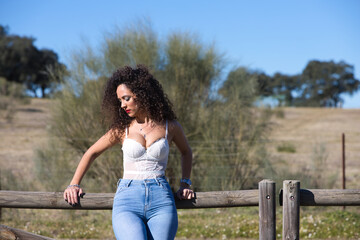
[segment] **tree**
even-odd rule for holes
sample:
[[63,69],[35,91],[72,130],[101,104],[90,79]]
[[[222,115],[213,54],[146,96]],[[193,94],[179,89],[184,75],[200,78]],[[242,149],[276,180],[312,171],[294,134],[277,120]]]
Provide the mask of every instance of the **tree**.
[[184,123],[185,130],[189,135],[190,139],[195,136],[198,137],[201,130],[198,124],[204,106],[209,100],[211,93],[211,87],[217,83],[223,62],[222,55],[217,52],[214,46],[207,46],[199,41],[196,35],[185,33],[176,33],[169,36],[166,43],[163,69],[159,69],[158,74],[159,78],[171,100],[175,103],[174,107],[180,122]]
[[294,95],[294,91],[296,91],[300,85],[300,76],[298,75],[287,75],[279,73],[275,73],[273,77],[271,77],[271,82],[270,86],[271,86],[273,92],[272,96],[276,99],[278,100],[278,105],[281,106],[293,106],[296,98]]
[[[292,98],[291,92],[294,88],[294,84],[292,82],[295,78],[292,76],[288,76],[277,73],[272,77],[261,71],[257,70],[252,70],[248,68],[244,67],[238,67],[238,68],[230,72],[225,82],[219,92],[226,98],[236,98],[240,97],[243,104],[246,103],[249,107],[257,98],[265,98],[270,97],[275,99],[279,101],[279,106],[286,105],[290,105]],[[240,96],[233,96],[232,93],[237,86],[242,86],[242,89],[238,89],[236,93]]]
[[[250,106],[254,101],[256,97],[257,91],[257,86],[258,76],[257,72],[251,71],[244,67],[240,67],[235,70],[230,72],[227,77],[223,85],[219,90],[219,92],[226,102],[233,100],[238,100],[238,102],[244,104],[245,102],[247,106]],[[238,88],[238,86],[242,86],[242,88]]]
[[8,28],[1,25],[0,26],[0,37],[2,37],[6,35],[7,35],[8,31]]
[[[40,89],[42,97],[46,97],[47,93],[51,93],[56,90],[58,85],[60,84],[63,77],[62,75],[63,74],[67,74],[65,65],[58,62],[58,57],[56,53],[51,50],[45,49],[41,49],[38,53],[36,60],[35,59],[33,70],[37,69],[37,73],[31,81],[27,81],[26,84],[27,88],[33,92],[36,97],[37,95],[37,90]],[[54,74],[54,72],[58,72],[62,73],[62,74]]]
[[[211,131],[206,132],[205,144],[212,146],[209,151],[213,156],[221,156],[220,159],[212,159],[219,167],[209,174],[219,173],[224,176],[218,181],[228,189],[248,188],[254,185],[254,176],[264,176],[269,169],[268,157],[265,148],[265,141],[269,128],[268,121],[270,112],[265,109],[259,108],[254,108],[253,105],[257,98],[259,89],[263,88],[265,93],[265,85],[258,86],[270,77],[259,71],[253,71],[244,67],[240,67],[229,73],[223,85],[219,90],[219,94],[222,96],[221,101],[217,101],[212,104],[210,109],[212,114],[207,126]],[[219,140],[215,142],[206,142],[207,139]],[[211,185],[216,183],[210,181]]]
[[352,94],[358,90],[360,85],[360,81],[354,77],[354,67],[351,65],[343,61],[336,63],[332,61],[325,62],[313,60],[308,63],[301,75],[301,84],[297,90],[299,94],[296,105],[309,106],[314,106],[337,107],[339,103],[343,101],[341,97],[342,92]]
[[34,45],[35,38],[23,37],[8,34],[8,29],[0,25],[0,75],[9,81],[24,84],[28,90],[30,90],[37,97],[37,90],[40,89],[43,97],[45,97],[47,91],[51,92],[59,84],[60,80],[59,78],[54,78],[50,77],[52,71],[66,71],[65,65],[59,62],[57,54],[51,50],[45,49],[39,50]]
[[337,63],[333,61],[324,62],[314,60],[309,62],[301,74],[293,75],[288,75],[280,73],[275,73],[272,77],[254,72],[248,70],[248,74],[253,75],[258,78],[258,91],[259,95],[265,97],[270,96],[278,100],[280,106],[302,106],[325,107],[337,107],[342,101],[341,94],[345,93],[352,94],[359,90],[360,82],[354,75],[354,67],[351,65],[343,61]]

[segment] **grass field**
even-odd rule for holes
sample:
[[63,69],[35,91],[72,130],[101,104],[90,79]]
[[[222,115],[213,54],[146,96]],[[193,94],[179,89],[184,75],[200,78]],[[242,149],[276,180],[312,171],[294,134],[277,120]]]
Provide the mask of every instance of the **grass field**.
[[[111,211],[69,211],[55,210],[3,209],[3,219],[2,224],[20,229],[37,234],[60,239],[114,239],[111,222]],[[184,210],[179,210],[179,226],[177,235],[177,239],[258,239],[258,208],[254,207],[246,208],[210,209]],[[354,207],[348,207],[346,211],[342,211],[340,207],[328,207],[324,208],[304,207],[301,210],[300,223],[300,237],[306,239],[360,239],[360,211]],[[280,207],[277,208],[277,239],[282,239],[282,211]]]
[[[341,134],[345,132],[346,142],[347,188],[359,188],[360,172],[360,109],[284,108],[277,118],[274,114],[272,121],[273,130],[269,138],[268,149],[272,157],[274,166],[293,173],[306,173],[317,167],[322,174],[322,180],[317,183],[322,189],[331,184],[333,188],[341,188]],[[41,185],[34,175],[33,149],[41,147],[47,140],[47,131],[49,127],[51,100],[33,99],[30,104],[18,106],[13,121],[8,123],[6,119],[0,118],[0,153],[1,185],[2,189],[21,190],[41,190]],[[1,224],[52,237],[70,239],[83,238],[112,239],[111,216],[111,211],[70,211],[48,210],[10,209],[3,209]],[[231,209],[183,210],[179,211],[179,226],[178,237],[192,239],[256,239],[258,235],[258,215],[257,208],[235,208]],[[330,208],[302,208],[300,233],[302,238],[323,239],[359,239],[360,219],[360,209],[355,207],[348,207],[346,212],[337,207]],[[278,208],[277,221],[278,239],[281,235],[281,209]],[[319,157],[321,166],[313,165]],[[295,174],[291,176],[302,176]]]

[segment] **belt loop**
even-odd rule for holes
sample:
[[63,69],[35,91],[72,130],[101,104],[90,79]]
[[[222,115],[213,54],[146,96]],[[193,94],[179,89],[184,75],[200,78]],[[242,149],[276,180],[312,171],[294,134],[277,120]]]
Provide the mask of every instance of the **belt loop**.
[[131,181],[130,179],[126,185],[126,187],[130,187],[129,186],[132,181],[132,178]]
[[160,187],[160,182],[158,178],[155,178],[155,180]]
[[119,180],[117,182],[117,187],[118,187],[121,181],[121,178],[119,178]]

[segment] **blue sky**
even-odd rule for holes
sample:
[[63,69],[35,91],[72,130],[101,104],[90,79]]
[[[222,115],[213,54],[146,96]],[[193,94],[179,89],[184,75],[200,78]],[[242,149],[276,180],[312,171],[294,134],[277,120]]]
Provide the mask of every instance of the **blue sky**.
[[[23,36],[31,36],[37,39],[35,45],[39,48],[46,48],[51,49],[58,53],[60,60],[66,64],[66,57],[73,48],[81,47],[84,38],[94,45],[102,41],[104,32],[113,30],[115,25],[122,26],[133,22],[139,18],[149,18],[156,32],[162,37],[174,31],[189,31],[198,34],[204,43],[215,43],[219,51],[225,53],[230,62],[238,66],[245,66],[255,69],[261,70],[270,75],[279,72],[286,74],[296,74],[301,72],[309,61],[315,59],[325,61],[333,60],[337,62],[343,60],[350,64],[355,66],[355,77],[360,80],[360,0],[286,0],[263,1],[257,0],[250,1],[234,0],[214,1],[208,0],[189,0],[173,1],[169,0],[137,1],[104,0],[100,1],[90,0],[0,0],[0,24],[10,27],[10,34],[15,34]],[[353,97],[345,96],[345,108],[360,108],[360,90]]]

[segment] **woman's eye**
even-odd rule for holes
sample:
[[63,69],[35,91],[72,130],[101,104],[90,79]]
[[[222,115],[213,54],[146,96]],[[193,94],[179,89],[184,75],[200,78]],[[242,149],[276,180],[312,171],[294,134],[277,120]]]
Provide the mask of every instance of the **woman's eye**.
[[124,99],[125,101],[129,101],[130,99],[130,97],[125,97]]

